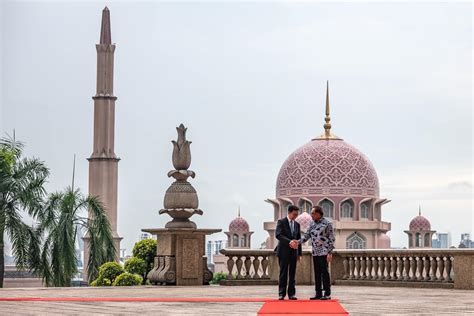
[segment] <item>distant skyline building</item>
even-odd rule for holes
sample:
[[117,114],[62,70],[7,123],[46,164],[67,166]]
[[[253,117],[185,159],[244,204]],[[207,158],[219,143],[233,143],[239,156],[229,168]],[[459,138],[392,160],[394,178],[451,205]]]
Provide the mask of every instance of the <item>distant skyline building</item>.
[[468,233],[464,233],[462,234],[461,235],[461,240],[459,246],[459,248],[474,248],[474,240],[473,242],[470,238],[470,234]]
[[448,232],[448,233],[437,232],[436,234],[436,238],[433,239],[433,248],[450,248],[452,245],[451,237],[451,233]]

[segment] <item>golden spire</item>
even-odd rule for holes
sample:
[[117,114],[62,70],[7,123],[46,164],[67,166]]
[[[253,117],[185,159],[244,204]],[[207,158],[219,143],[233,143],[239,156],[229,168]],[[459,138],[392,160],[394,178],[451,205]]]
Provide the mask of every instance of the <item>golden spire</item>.
[[330,114],[329,95],[329,91],[328,82],[327,80],[326,99],[326,111],[325,116],[326,114],[325,121],[326,122],[324,125],[325,133],[325,137],[328,138],[331,136],[330,129],[331,129],[330,118]]
[[325,122],[324,127],[325,133],[322,135],[316,138],[317,139],[341,139],[331,133],[331,128],[332,126],[330,122],[331,121],[330,114],[329,92],[329,85],[327,80],[326,93],[326,97],[325,118]]

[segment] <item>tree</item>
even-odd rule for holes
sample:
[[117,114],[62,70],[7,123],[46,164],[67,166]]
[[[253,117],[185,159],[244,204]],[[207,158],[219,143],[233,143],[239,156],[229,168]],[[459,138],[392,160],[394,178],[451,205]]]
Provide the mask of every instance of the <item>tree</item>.
[[[49,196],[39,217],[40,221],[40,229],[45,235],[43,243],[40,263],[35,270],[42,276],[46,286],[70,286],[72,279],[77,272],[77,255],[75,249],[75,239],[82,237],[82,230],[90,239],[90,255],[87,267],[90,282],[97,278],[99,266],[106,262],[114,260],[116,251],[112,236],[111,227],[102,204],[97,197],[85,196],[77,189],[69,187],[63,192],[54,193]],[[81,216],[81,212],[86,213],[88,209],[91,214],[91,218]]]
[[0,287],[3,287],[4,271],[4,238],[5,232],[12,244],[12,248],[17,268],[25,268],[37,265],[40,260],[40,235],[37,230],[24,223],[22,218],[26,213],[34,219],[42,212],[41,206],[45,193],[44,185],[50,172],[43,162],[36,158],[26,158],[22,156],[23,152],[23,144],[11,138],[1,138],[0,141]]
[[150,239],[144,239],[138,242],[136,242],[133,248],[133,256],[143,260],[146,262],[146,271],[144,275],[144,283],[146,282],[147,276],[149,271],[153,268],[154,262],[154,257],[156,256],[157,248],[157,240],[148,238]]

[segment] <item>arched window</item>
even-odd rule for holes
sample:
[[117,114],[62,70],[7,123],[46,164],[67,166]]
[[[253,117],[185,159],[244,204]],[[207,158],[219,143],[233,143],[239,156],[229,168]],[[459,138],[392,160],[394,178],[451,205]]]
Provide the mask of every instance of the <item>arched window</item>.
[[245,234],[241,237],[241,247],[246,247],[247,245],[247,238]]
[[355,232],[349,236],[348,237],[346,240],[346,248],[349,249],[366,249],[366,241],[364,236],[363,235],[356,232]]
[[369,217],[369,206],[367,202],[366,202],[362,204],[361,205],[361,214],[360,214],[362,219],[368,219]]
[[352,218],[353,216],[353,204],[350,202],[352,201],[346,201],[342,203],[341,208],[341,217],[344,218]]
[[239,247],[239,238],[237,234],[234,234],[233,237],[233,247]]
[[415,237],[416,247],[423,247],[423,239],[420,233],[416,233]]
[[430,233],[425,233],[424,240],[424,246],[426,247],[430,247],[430,242],[431,238]]
[[328,199],[324,199],[319,205],[322,207],[324,214],[325,217],[333,218],[334,216],[333,211],[334,207],[333,203],[329,200]]

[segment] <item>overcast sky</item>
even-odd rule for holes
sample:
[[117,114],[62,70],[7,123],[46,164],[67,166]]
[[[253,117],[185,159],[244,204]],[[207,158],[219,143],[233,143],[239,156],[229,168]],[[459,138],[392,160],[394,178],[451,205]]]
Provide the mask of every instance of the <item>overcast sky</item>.
[[[280,166],[292,151],[323,132],[325,81],[330,81],[333,132],[366,154],[378,172],[382,197],[393,201],[383,207],[383,220],[392,222],[392,247],[408,246],[404,231],[421,206],[423,215],[430,219],[434,230],[452,233],[453,243],[457,246],[462,232],[473,232],[472,59],[472,8],[470,3],[415,4],[405,3],[219,3],[49,2],[3,1],[0,7],[1,131],[4,135],[16,129],[17,139],[26,142],[26,155],[40,157],[51,169],[48,191],[60,190],[70,185],[73,155],[77,154],[76,185],[87,193],[88,161],[92,148],[93,101],[96,81],[96,44],[99,39],[101,11],[106,4],[111,9],[112,39],[115,43],[116,153],[122,159],[119,164],[119,234],[124,237],[122,247],[130,251],[142,228],[161,227],[171,218],[157,213],[162,206],[165,191],[172,181],[166,175],[171,168],[171,140],[176,138],[175,127],[182,123],[187,126],[193,157],[191,168],[198,175],[191,182],[198,192],[204,215],[192,217],[200,228],[227,228],[229,222],[236,217],[238,205],[254,232],[252,246],[257,248],[268,235],[263,229],[263,222],[273,220],[273,208],[263,200],[275,197],[275,183]],[[225,238],[222,233],[213,239]]]

